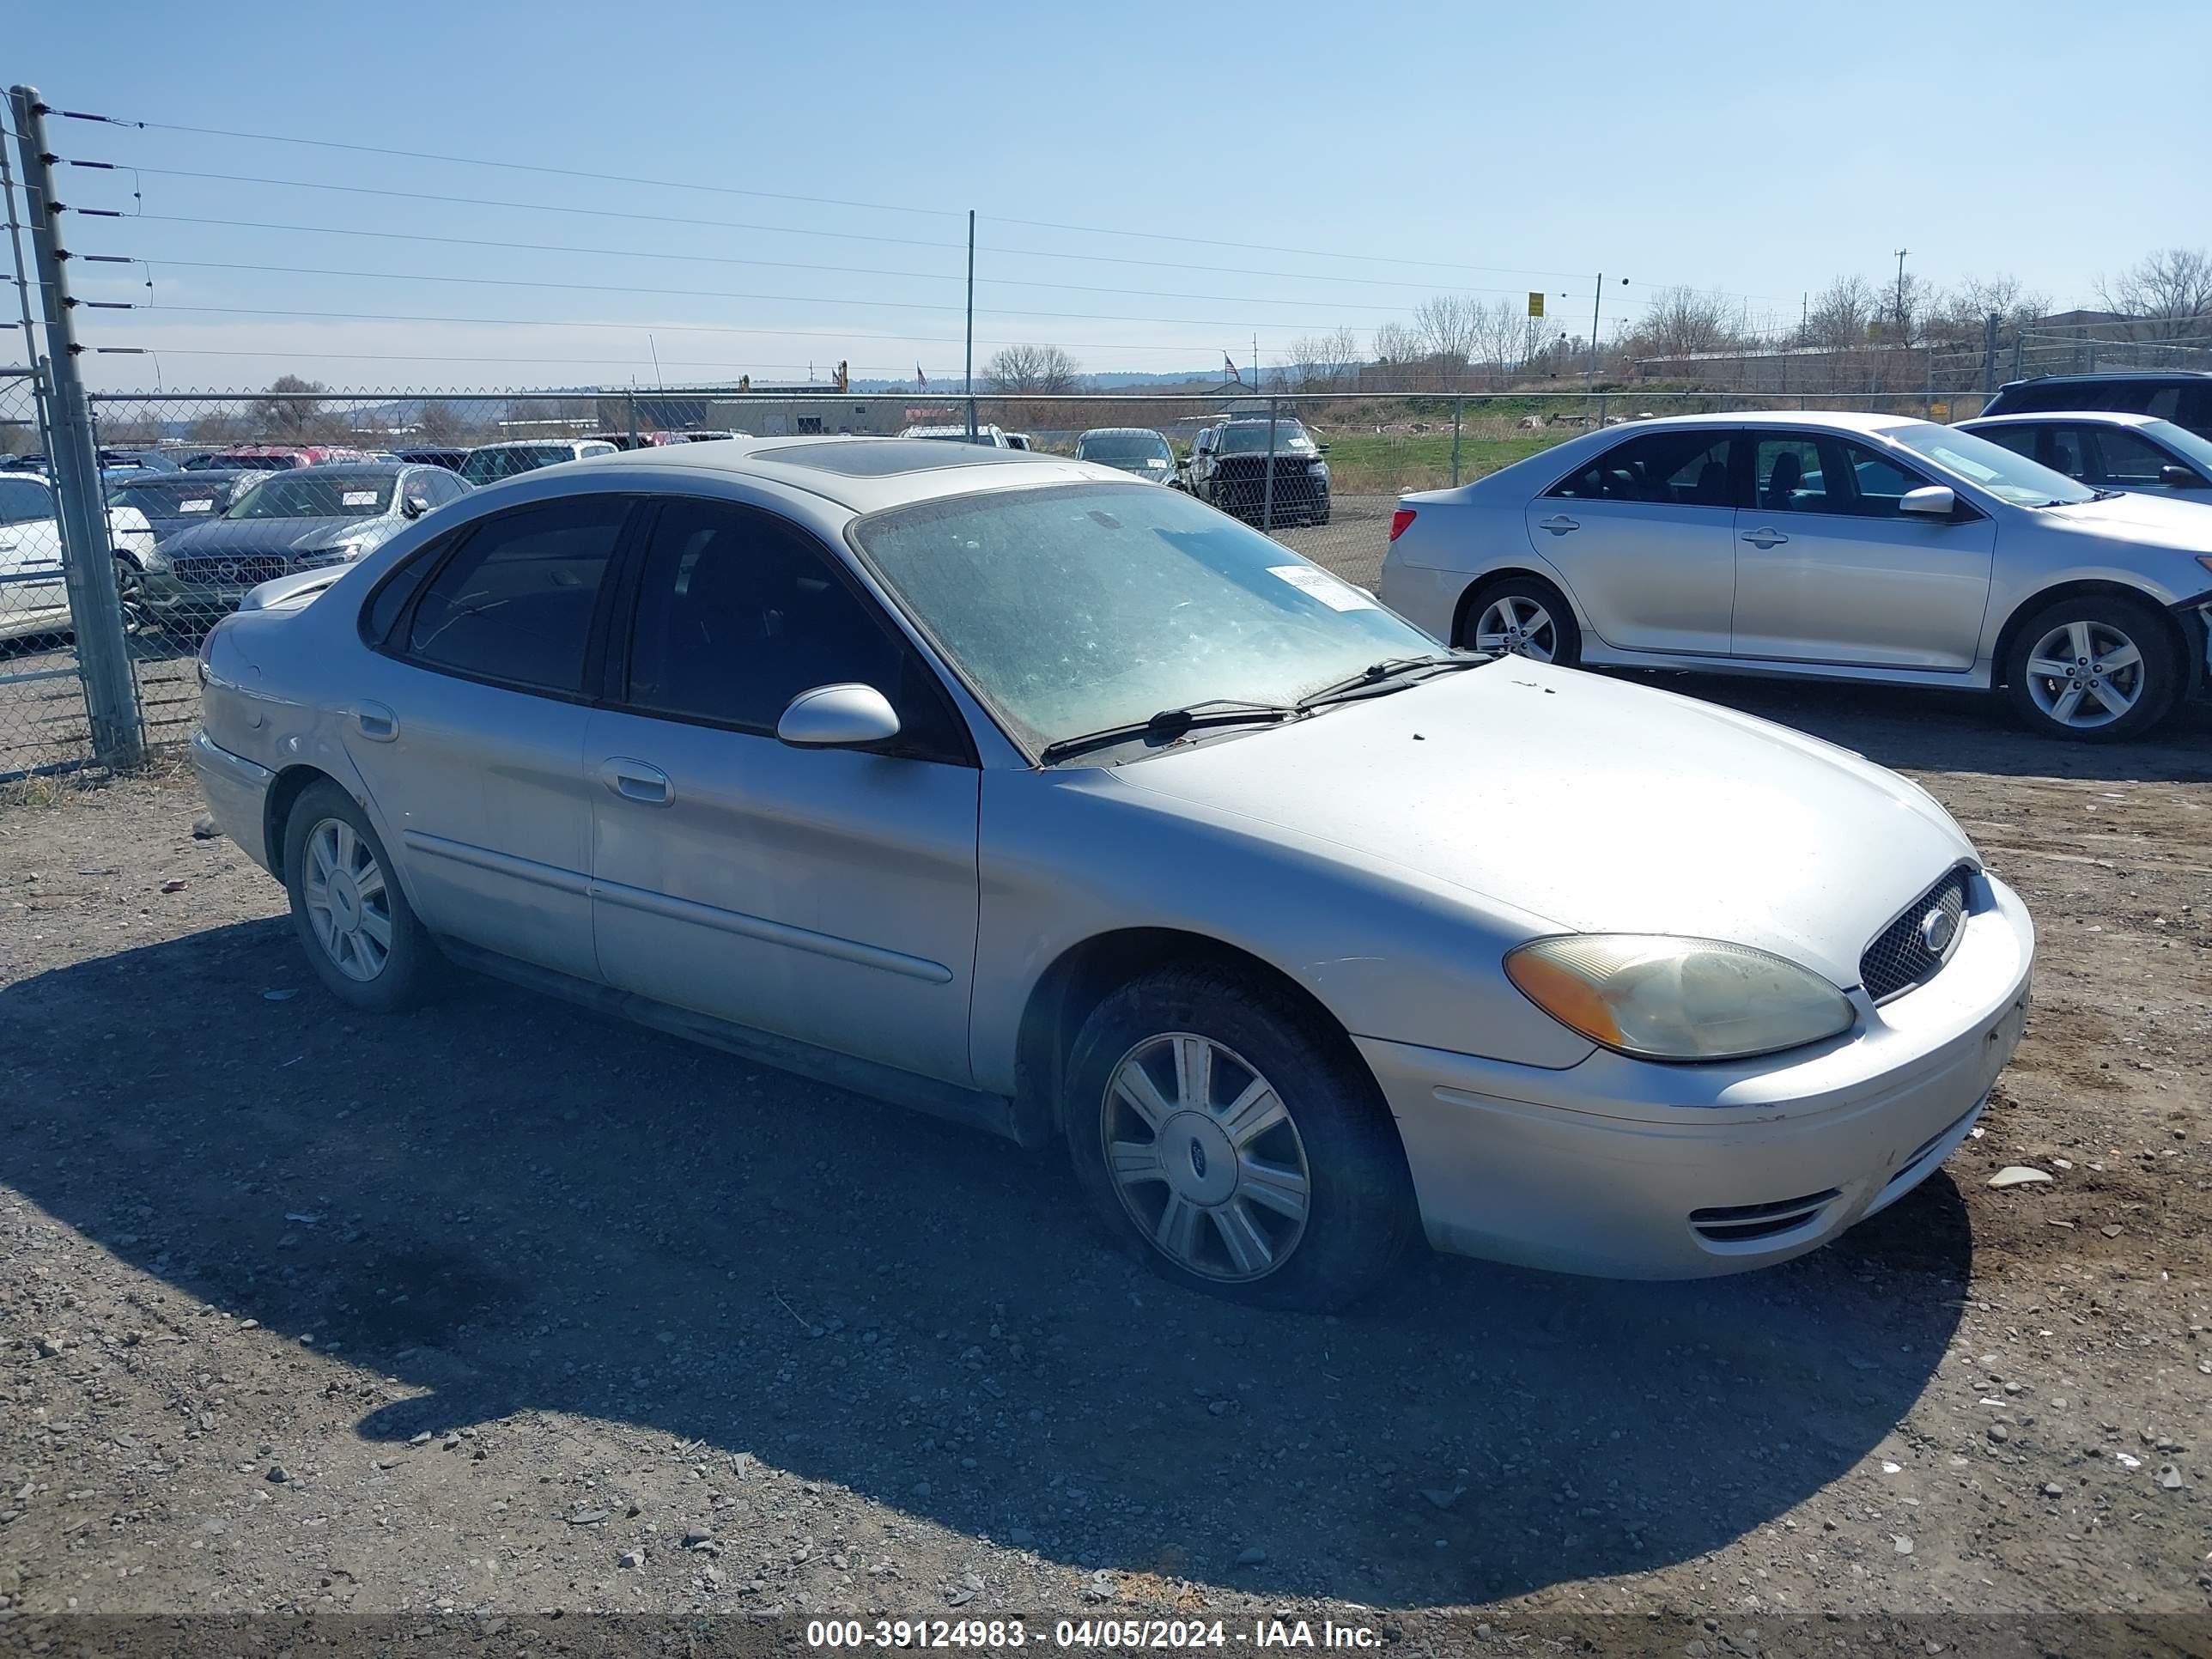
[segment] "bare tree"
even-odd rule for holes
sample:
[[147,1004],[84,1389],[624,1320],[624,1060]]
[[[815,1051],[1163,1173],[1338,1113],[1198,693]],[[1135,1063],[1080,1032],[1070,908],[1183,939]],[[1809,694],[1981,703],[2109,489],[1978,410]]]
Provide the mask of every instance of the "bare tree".
[[1291,345],[1283,373],[1293,390],[1306,392],[1328,392],[1340,389],[1354,378],[1361,359],[1357,335],[1350,328],[1340,327],[1325,334],[1301,337]]
[[1741,344],[1744,331],[1741,309],[1719,290],[1702,294],[1685,285],[1662,289],[1654,296],[1632,337],[1635,354],[1650,358],[1681,358],[1701,353],[1723,351]]
[[267,394],[296,394],[264,397],[253,402],[250,416],[258,428],[273,443],[301,443],[324,426],[324,406],[316,395],[329,391],[323,384],[288,374],[278,377],[266,389]]
[[1076,360],[1066,351],[1055,345],[1015,344],[1002,348],[985,364],[981,378],[985,388],[994,393],[1010,396],[1066,393],[1075,390],[1081,374]]
[[1929,319],[1929,327],[1958,340],[1978,339],[1990,315],[1997,316],[2002,331],[2015,331],[2049,313],[2051,305],[2046,295],[2026,289],[2018,277],[2007,272],[1986,276],[1969,276],[1936,299]]
[[1418,363],[1423,355],[1422,340],[1412,328],[1394,321],[1382,325],[1374,331],[1372,341],[1373,357],[1389,377],[1402,380],[1413,365]]
[[421,436],[425,444],[443,446],[451,445],[459,441],[465,428],[465,424],[459,412],[452,403],[441,400],[429,400],[422,404],[417,426]]
[[1443,293],[1423,301],[1414,309],[1413,326],[1427,356],[1437,362],[1445,390],[1456,389],[1476,344],[1480,328],[1481,307],[1479,302],[1465,295]]
[[2166,322],[2192,322],[2212,316],[2212,255],[2204,249],[2171,247],[2154,252],[2114,279],[2099,279],[2095,291],[2105,307],[2130,317]]
[[1802,344],[1841,351],[1864,345],[1869,337],[1869,325],[1879,314],[1881,302],[1863,277],[1855,275],[1839,276],[1814,300],[1802,325]]

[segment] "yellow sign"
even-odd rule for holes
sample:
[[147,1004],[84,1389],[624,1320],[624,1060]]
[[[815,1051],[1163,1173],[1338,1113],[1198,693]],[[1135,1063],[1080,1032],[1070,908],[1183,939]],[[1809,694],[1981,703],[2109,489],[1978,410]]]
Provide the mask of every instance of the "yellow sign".
[[1545,313],[1545,294],[1540,291],[1530,291],[1528,295],[1528,315],[1532,318],[1542,318]]

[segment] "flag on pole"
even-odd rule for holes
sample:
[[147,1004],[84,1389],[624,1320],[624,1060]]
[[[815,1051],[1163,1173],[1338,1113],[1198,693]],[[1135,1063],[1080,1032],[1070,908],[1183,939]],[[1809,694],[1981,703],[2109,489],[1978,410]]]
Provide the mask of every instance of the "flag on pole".
[[1231,380],[1241,385],[1241,374],[1234,358],[1224,351],[1224,369]]
[[920,389],[926,390],[928,384],[926,374],[918,363],[916,373],[917,380]]

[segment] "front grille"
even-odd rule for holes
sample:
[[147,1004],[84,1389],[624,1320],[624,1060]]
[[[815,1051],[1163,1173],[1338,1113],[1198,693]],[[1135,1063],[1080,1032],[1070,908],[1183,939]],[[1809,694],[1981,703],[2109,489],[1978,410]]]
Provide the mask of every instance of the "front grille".
[[1832,1188],[1816,1194],[1748,1206],[1710,1207],[1691,1212],[1692,1228],[1708,1242],[1722,1244],[1741,1244],[1770,1239],[1812,1224],[1840,1195],[1839,1189]]
[[[1926,983],[1942,969],[1963,936],[1968,873],[1962,866],[1953,870],[1912,904],[1869,945],[1860,960],[1860,980],[1869,998],[1878,1004]],[[1941,948],[1930,948],[1931,933]]]
[[212,556],[179,560],[172,565],[173,576],[181,584],[201,586],[253,585],[289,574],[289,562],[283,556],[241,556],[232,557]]

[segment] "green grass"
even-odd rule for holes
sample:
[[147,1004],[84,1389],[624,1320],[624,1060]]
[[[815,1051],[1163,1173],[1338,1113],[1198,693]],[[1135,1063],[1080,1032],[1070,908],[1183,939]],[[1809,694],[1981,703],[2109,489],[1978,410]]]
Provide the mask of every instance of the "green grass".
[[[1333,491],[1346,495],[1395,494],[1449,486],[1452,482],[1452,434],[1449,431],[1419,433],[1347,433],[1340,430],[1326,434]],[[1577,428],[1563,427],[1545,431],[1497,435],[1462,432],[1459,483],[1470,482],[1579,434]]]

